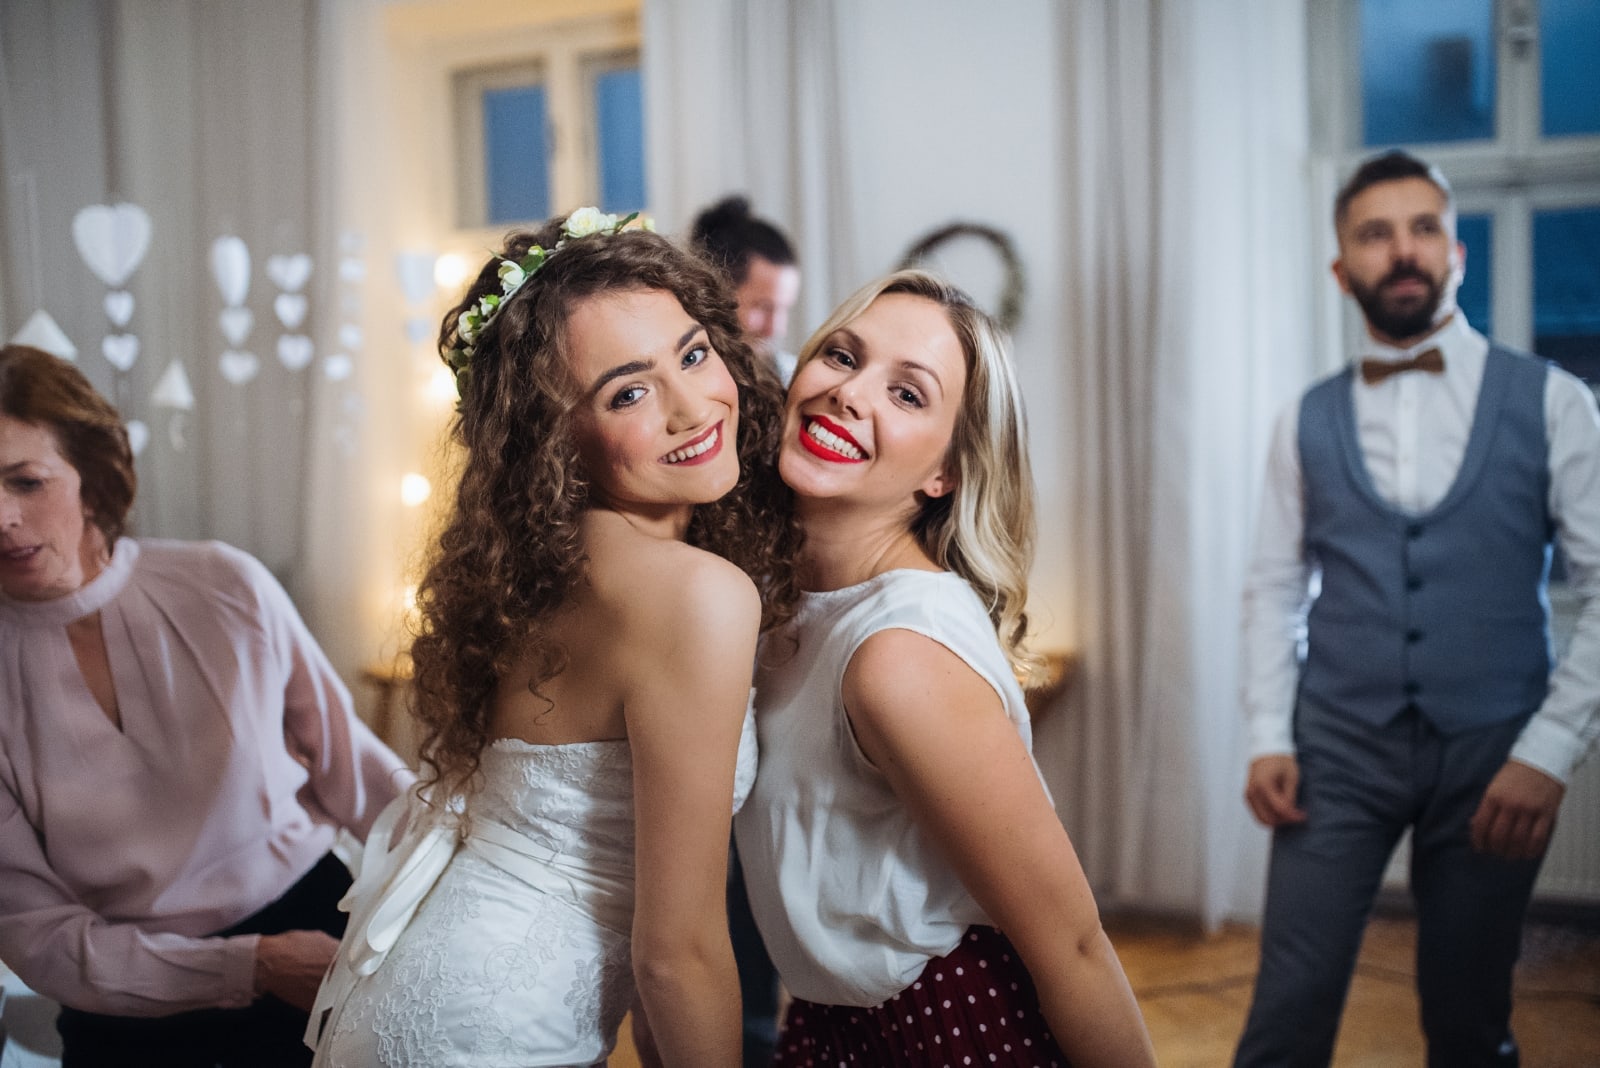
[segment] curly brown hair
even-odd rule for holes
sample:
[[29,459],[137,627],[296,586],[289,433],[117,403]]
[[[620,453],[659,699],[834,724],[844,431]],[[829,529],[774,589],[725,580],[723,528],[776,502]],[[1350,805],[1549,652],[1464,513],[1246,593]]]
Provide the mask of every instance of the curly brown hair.
[[0,348],[0,412],[19,420],[49,428],[60,451],[80,476],[80,495],[92,521],[103,534],[109,550],[123,532],[137,489],[134,459],[125,427],[117,409],[96,390],[74,364],[34,347],[12,344]]
[[[783,396],[776,382],[760,371],[740,332],[734,302],[718,272],[654,232],[632,231],[569,240],[502,307],[478,339],[451,434],[466,452],[452,508],[417,593],[418,625],[412,648],[415,714],[423,726],[424,777],[453,791],[466,788],[478,770],[481,751],[490,741],[488,714],[499,680],[525,650],[537,650],[530,691],[561,672],[566,653],[548,638],[549,621],[579,583],[586,563],[579,522],[588,503],[590,482],[575,445],[574,414],[580,391],[565,355],[567,318],[577,302],[597,294],[627,289],[670,292],[702,327],[739,388],[738,483],[724,498],[695,508],[686,540],[742,567],[762,592],[764,630],[789,619],[800,594],[793,565],[802,539],[775,463],[783,420]],[[486,294],[500,295],[498,271],[503,260],[520,260],[534,244],[551,250],[561,238],[560,217],[533,231],[508,234],[503,252],[487,262],[459,304],[443,317],[439,342],[441,353],[461,345],[457,318]]]

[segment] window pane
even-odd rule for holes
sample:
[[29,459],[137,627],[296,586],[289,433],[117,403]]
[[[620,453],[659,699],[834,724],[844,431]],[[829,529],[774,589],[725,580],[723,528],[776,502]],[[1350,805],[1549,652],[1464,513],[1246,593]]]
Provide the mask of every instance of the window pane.
[[1545,136],[1555,136],[1600,133],[1600,4],[1592,0],[1541,0],[1540,10],[1542,67],[1542,127]]
[[642,210],[646,205],[644,169],[642,100],[640,74],[637,66],[601,71],[594,80],[594,107],[596,118],[601,209],[607,212],[624,213]]
[[1487,336],[1493,337],[1491,288],[1492,262],[1492,217],[1485,215],[1459,215],[1457,222],[1457,238],[1465,245],[1467,252],[1465,275],[1457,294],[1458,306],[1470,325]]
[[1592,383],[1600,383],[1600,205],[1583,208],[1535,212],[1534,221],[1534,314],[1536,351]]
[[1364,145],[1489,139],[1494,137],[1495,71],[1493,40],[1493,0],[1361,0],[1361,36]]
[[492,225],[542,219],[550,215],[546,92],[542,85],[527,85],[483,91],[483,112],[487,222]]

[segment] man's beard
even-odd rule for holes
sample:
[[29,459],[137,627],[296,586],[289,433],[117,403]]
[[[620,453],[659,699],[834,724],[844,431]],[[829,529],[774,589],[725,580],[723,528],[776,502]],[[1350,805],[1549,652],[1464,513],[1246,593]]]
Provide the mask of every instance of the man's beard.
[[[1371,288],[1352,281],[1350,285],[1351,293],[1374,330],[1390,338],[1401,340],[1417,337],[1429,332],[1435,324],[1444,294],[1444,285],[1413,265],[1403,264],[1398,266]],[[1409,279],[1421,281],[1427,288],[1422,298],[1395,299],[1385,295],[1385,288],[1393,283]]]

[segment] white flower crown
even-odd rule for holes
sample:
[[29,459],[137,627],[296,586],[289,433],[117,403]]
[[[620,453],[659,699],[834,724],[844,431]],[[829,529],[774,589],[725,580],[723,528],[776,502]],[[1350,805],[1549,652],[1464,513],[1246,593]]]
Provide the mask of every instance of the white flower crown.
[[547,250],[535,244],[518,260],[501,259],[498,273],[502,294],[485,294],[471,307],[459,314],[457,321],[457,345],[440,353],[443,360],[455,374],[458,398],[466,395],[477,342],[496,318],[500,310],[544,265],[554,253],[565,247],[569,241],[599,234],[613,234],[631,228],[654,232],[653,220],[636,212],[623,216],[601,212],[593,206],[574,210],[563,223],[560,238],[552,249]]

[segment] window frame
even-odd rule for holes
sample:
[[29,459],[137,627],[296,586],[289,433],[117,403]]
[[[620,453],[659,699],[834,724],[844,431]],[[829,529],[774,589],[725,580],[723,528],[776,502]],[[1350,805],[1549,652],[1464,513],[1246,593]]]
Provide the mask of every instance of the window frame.
[[[541,25],[536,35],[487,36],[456,42],[438,62],[452,128],[448,143],[456,157],[449,171],[453,244],[496,248],[507,229],[541,220],[478,224],[488,213],[482,118],[482,89],[532,83],[496,79],[501,75],[535,71],[546,92],[550,203],[552,213],[598,202],[598,148],[594,134],[595,112],[589,91],[590,68],[597,59],[631,56],[637,62],[642,48],[637,16],[614,13]],[[456,92],[461,86],[476,86],[477,92]]]

